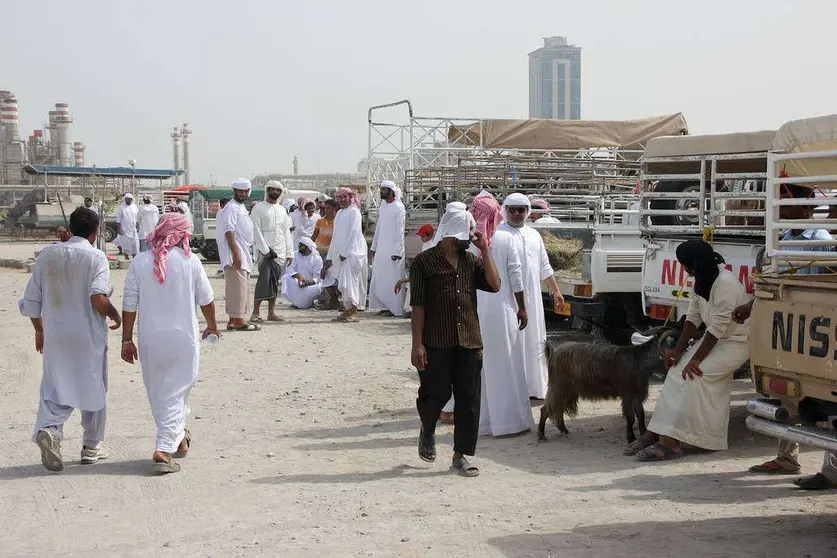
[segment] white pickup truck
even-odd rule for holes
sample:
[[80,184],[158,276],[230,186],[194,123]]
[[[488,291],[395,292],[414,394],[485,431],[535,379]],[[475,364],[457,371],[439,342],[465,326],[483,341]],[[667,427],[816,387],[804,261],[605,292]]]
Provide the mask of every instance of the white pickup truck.
[[[555,276],[566,302],[563,309],[557,311],[558,315],[579,317],[601,325],[618,328],[638,327],[642,316],[640,285],[645,246],[638,227],[638,195],[625,193],[611,193],[585,196],[563,196],[559,206],[553,205],[550,214],[553,220],[540,219],[532,224],[533,228],[538,229],[548,244],[547,233],[564,240],[575,239],[581,251],[581,268],[555,269]],[[554,305],[550,294],[545,292],[544,296],[548,309]]]
[[691,283],[676,259],[676,248],[682,242],[691,238],[703,238],[711,242],[714,249],[724,257],[727,266],[752,293],[754,273],[760,268],[760,256],[763,252],[765,230],[764,221],[765,182],[767,165],[767,153],[771,148],[775,131],[759,131],[720,135],[662,137],[649,140],[641,165],[640,212],[640,229],[645,240],[645,255],[642,273],[642,306],[650,319],[677,321],[686,315]]

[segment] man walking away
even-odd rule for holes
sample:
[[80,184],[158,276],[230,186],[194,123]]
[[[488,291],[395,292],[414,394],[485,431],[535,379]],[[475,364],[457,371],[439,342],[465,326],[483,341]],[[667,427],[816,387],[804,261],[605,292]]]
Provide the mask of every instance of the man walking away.
[[542,357],[542,348],[546,338],[546,329],[541,288],[542,280],[551,289],[554,299],[562,307],[564,300],[554,276],[540,233],[525,224],[531,209],[529,199],[522,194],[514,193],[506,197],[503,204],[506,220],[497,229],[510,233],[514,240],[522,263],[524,291],[526,307],[531,318],[528,326],[521,334],[524,345],[524,366],[530,397],[542,400],[546,394],[548,375],[545,361]]
[[[189,413],[188,396],[198,377],[199,367],[200,338],[219,334],[215,316],[214,295],[200,260],[192,255],[189,246],[190,224],[187,216],[180,213],[166,213],[150,237],[151,251],[142,254],[133,261],[127,275],[123,300],[124,325],[121,358],[130,364],[139,358],[148,399],[157,428],[154,457],[154,472],[161,474],[177,472],[181,466],[172,459],[185,457],[190,448],[191,435],[185,424]],[[199,306],[208,325],[200,336],[195,307]],[[139,324],[137,345],[133,340],[134,325],[139,308],[143,314]]]
[[70,227],[73,237],[66,242],[46,247],[37,259],[34,270],[19,304],[21,315],[30,318],[35,330],[35,349],[43,355],[43,374],[40,391],[40,401],[33,438],[40,448],[42,463],[50,471],[63,471],[61,447],[64,424],[74,409],[80,409],[83,429],[82,464],[91,464],[109,456],[101,446],[104,436],[106,419],[107,363],[107,329],[105,315],[113,321],[112,330],[121,326],[121,317],[109,300],[112,290],[107,259],[104,253],[93,246],[98,229],[99,216],[87,208],[77,208],[70,216]]
[[233,331],[257,331],[259,326],[245,321],[249,315],[249,276],[253,266],[251,251],[254,237],[252,223],[244,205],[250,196],[251,182],[245,178],[238,178],[231,185],[234,196],[217,216],[218,248],[222,266],[224,270],[226,309],[229,318],[227,329]]
[[146,194],[143,198],[143,203],[138,209],[139,250],[142,252],[149,250],[149,245],[146,237],[153,232],[159,220],[159,210],[157,206],[151,202],[150,196]]
[[131,193],[124,194],[124,205],[121,205],[116,214],[117,234],[117,244],[126,260],[138,253],[139,249],[138,220],[138,207],[133,203],[134,199]]
[[280,182],[271,180],[267,183],[265,191],[265,200],[255,205],[251,212],[250,218],[253,224],[253,231],[256,260],[255,264],[259,273],[255,289],[253,314],[250,320],[253,324],[261,322],[260,311],[261,302],[266,300],[268,305],[267,320],[273,322],[284,321],[276,313],[275,308],[283,266],[289,266],[292,261],[294,248],[292,243],[291,222],[286,210],[278,201],[284,192],[284,187]]
[[371,310],[381,310],[381,315],[400,316],[404,315],[404,306],[406,291],[396,292],[393,286],[405,276],[405,226],[406,212],[401,199],[401,191],[392,181],[382,181],[380,187],[381,203],[378,220],[371,248],[371,253],[373,260],[370,288],[369,305]]
[[367,259],[367,246],[362,231],[360,202],[355,191],[345,187],[340,187],[335,194],[341,207],[335,219],[333,238],[324,268],[327,273],[331,270],[343,299],[343,312],[334,320],[341,322],[358,322],[357,312],[364,308],[366,302],[368,270]]
[[[420,384],[417,401],[417,407],[422,423],[418,449],[421,460],[432,462],[436,459],[435,428],[442,409],[453,393],[455,398],[454,451],[452,465],[462,476],[475,477],[480,472],[464,456],[474,456],[478,434],[481,390],[482,342],[477,314],[477,290],[496,293],[500,288],[500,279],[491,254],[481,234],[470,232],[470,215],[464,211],[448,208],[440,223],[439,230],[440,243],[419,255],[412,266],[410,275],[412,316],[412,363],[419,372]],[[467,251],[472,239],[482,253],[482,262]]]

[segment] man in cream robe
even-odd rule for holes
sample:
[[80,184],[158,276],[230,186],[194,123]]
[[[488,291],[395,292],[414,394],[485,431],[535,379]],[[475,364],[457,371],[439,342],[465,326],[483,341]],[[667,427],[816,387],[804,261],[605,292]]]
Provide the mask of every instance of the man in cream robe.
[[405,277],[405,226],[406,212],[401,199],[401,191],[392,181],[383,181],[380,186],[382,203],[379,209],[379,216],[371,248],[373,260],[371,281],[369,289],[369,307],[373,310],[382,310],[382,314],[402,316],[404,311],[406,291],[402,290],[396,293],[394,288],[397,282]]
[[121,250],[126,260],[137,254],[139,250],[138,217],[138,209],[134,201],[134,196],[130,193],[126,193],[123,198],[124,204],[118,209],[115,217],[117,225],[118,232],[116,244]]
[[33,438],[40,448],[43,466],[51,471],[63,471],[61,447],[64,424],[74,409],[80,409],[83,430],[81,458],[82,464],[92,464],[109,456],[101,446],[105,434],[107,379],[107,342],[108,332],[105,316],[114,321],[113,330],[121,325],[121,317],[108,298],[112,292],[108,263],[105,253],[93,246],[98,230],[99,218],[94,211],[79,207],[70,216],[69,224],[73,237],[67,241],[46,247],[39,256],[19,306],[22,315],[31,319],[35,332],[35,348],[43,354],[43,375],[40,388],[40,401]]
[[[253,225],[253,236],[255,260],[254,265],[261,275],[263,260],[275,260],[282,268],[290,264],[293,257],[294,245],[292,240],[291,225],[291,219],[279,200],[284,192],[284,187],[280,182],[271,180],[266,184],[265,193],[265,199],[254,206],[250,214],[250,219]],[[276,297],[268,298],[268,321],[281,321],[275,312]],[[260,306],[262,301],[256,292],[253,314],[250,321],[254,323],[260,322]]]
[[521,194],[515,193],[506,197],[503,204],[505,221],[498,227],[498,231],[504,231],[511,234],[521,260],[526,308],[530,319],[527,328],[522,332],[524,368],[530,397],[540,399],[545,398],[548,381],[547,362],[542,358],[543,344],[546,340],[546,328],[541,287],[541,282],[545,282],[549,286],[556,301],[563,305],[563,299],[554,276],[540,233],[525,224],[531,210],[529,198]]
[[341,207],[335,219],[333,236],[324,268],[336,282],[343,301],[344,312],[334,321],[349,322],[358,322],[357,312],[365,308],[367,293],[368,272],[367,255],[367,245],[362,231],[361,214],[359,208],[360,203],[356,193],[349,188],[341,187],[336,191],[336,197]]

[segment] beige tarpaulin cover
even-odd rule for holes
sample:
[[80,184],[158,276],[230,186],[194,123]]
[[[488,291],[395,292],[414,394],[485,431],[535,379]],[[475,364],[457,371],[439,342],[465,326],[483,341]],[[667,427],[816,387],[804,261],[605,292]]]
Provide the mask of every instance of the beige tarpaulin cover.
[[469,126],[451,126],[448,131],[448,138],[451,143],[479,146],[489,149],[530,149],[537,150],[594,148],[601,147],[615,147],[629,149],[640,149],[653,137],[688,134],[688,126],[681,112],[668,115],[644,119],[623,121],[585,121],[541,119],[519,120],[484,120]]
[[[778,130],[773,143],[773,150],[782,153],[793,153],[837,150],[837,114],[826,116],[797,120],[786,123]],[[814,176],[833,175],[837,174],[837,158],[830,158],[792,160],[779,162],[779,172],[784,171],[789,177],[800,176]],[[817,184],[820,188],[837,189],[837,182]]]
[[749,153],[765,153],[772,148],[776,132],[772,130],[726,134],[670,137],[659,137],[651,139],[646,146],[645,159],[660,157],[670,157],[700,155],[740,154]]

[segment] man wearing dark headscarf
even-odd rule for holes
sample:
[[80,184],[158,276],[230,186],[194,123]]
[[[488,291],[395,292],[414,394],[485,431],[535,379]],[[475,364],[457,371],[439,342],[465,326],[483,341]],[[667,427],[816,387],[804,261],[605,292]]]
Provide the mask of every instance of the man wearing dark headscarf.
[[[726,450],[733,373],[748,359],[748,327],[732,320],[733,309],[749,300],[746,291],[735,275],[723,267],[724,259],[704,240],[690,240],[679,245],[676,251],[678,261],[692,278],[693,286],[689,296],[689,307],[685,325],[675,348],[665,354],[665,363],[668,373],[651,421],[645,434],[625,450],[626,455],[636,455],[641,461],[657,461],[681,457],[683,443],[709,450]],[[705,331],[703,338],[688,346],[703,324]]]

